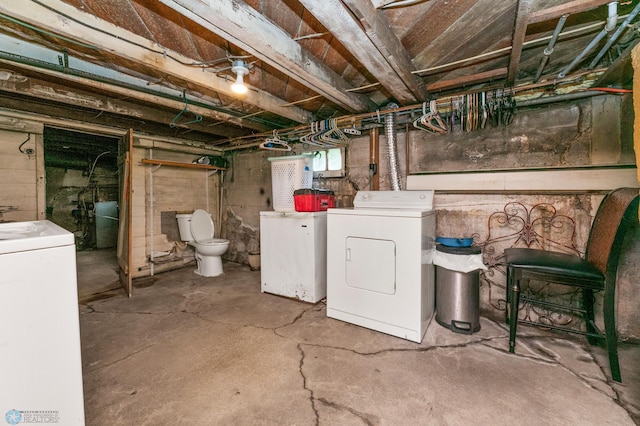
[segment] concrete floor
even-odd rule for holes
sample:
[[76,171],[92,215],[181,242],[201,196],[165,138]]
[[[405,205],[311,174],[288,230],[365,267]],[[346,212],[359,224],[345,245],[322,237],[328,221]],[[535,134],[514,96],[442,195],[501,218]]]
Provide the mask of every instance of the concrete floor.
[[90,249],[76,252],[76,259],[78,275],[78,297],[81,304],[87,299],[93,298],[95,294],[99,294],[111,289],[120,288],[119,277],[119,269],[115,247],[108,249]]
[[88,425],[244,424],[275,425],[366,425],[387,424],[482,425],[486,424],[629,425],[640,422],[640,344],[620,346],[623,385],[608,381],[608,365],[604,349],[582,346],[579,341],[521,326],[516,355],[507,353],[508,332],[504,324],[481,317],[481,331],[470,336],[451,333],[433,320],[421,345],[325,317],[325,303],[312,305],[260,292],[260,271],[250,271],[248,266],[226,263],[224,276],[206,279],[193,273],[193,265],[135,282],[134,295],[130,300],[119,290],[108,290],[86,298],[80,307],[86,421]]

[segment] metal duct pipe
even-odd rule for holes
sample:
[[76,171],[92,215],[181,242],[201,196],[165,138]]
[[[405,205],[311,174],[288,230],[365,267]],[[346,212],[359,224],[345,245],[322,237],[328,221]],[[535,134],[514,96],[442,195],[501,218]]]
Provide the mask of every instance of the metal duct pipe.
[[610,48],[617,40],[628,25],[640,12],[640,3],[639,3],[621,24],[598,54],[590,64],[587,69],[592,70],[606,53]]
[[[387,163],[389,172],[391,189],[394,191],[400,191],[401,189],[397,147],[396,133],[395,128],[395,112],[390,112],[385,115],[385,128],[387,139]],[[387,104],[387,109],[394,109],[398,108],[398,105],[394,103]]]
[[47,155],[45,158],[45,163],[46,167],[51,167],[68,169],[81,170],[88,170],[89,167],[87,159],[83,158],[68,158],[56,156],[51,156]]
[[564,69],[559,73],[558,78],[563,78],[592,50],[615,26],[611,29],[610,26],[611,22],[615,19],[617,22],[617,2],[610,2],[609,5],[609,15],[607,19],[607,23],[600,33],[595,37],[575,59]]
[[603,39],[608,33],[604,28],[589,44],[569,65],[558,74],[558,78],[564,78],[575,66],[578,63]]
[[571,93],[548,97],[544,97],[522,101],[518,101],[516,105],[517,108],[529,107],[534,106],[542,105],[564,101],[574,100],[587,98],[591,97],[604,95],[609,94],[606,92],[593,90],[591,91],[587,91],[577,92]]
[[554,46],[561,31],[569,15],[566,14],[561,16],[554,31],[550,40],[547,47],[543,52],[544,56],[543,56],[535,77],[533,81],[534,83],[538,81],[547,63],[550,56],[553,52]]

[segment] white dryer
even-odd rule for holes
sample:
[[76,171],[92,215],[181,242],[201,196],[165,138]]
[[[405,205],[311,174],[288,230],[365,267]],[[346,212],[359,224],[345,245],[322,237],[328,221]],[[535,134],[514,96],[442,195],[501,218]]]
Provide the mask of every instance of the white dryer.
[[340,320],[420,343],[433,316],[435,291],[432,254],[435,243],[435,212],[433,208],[433,191],[359,191],[355,197],[353,209],[329,209],[327,216],[327,316]]

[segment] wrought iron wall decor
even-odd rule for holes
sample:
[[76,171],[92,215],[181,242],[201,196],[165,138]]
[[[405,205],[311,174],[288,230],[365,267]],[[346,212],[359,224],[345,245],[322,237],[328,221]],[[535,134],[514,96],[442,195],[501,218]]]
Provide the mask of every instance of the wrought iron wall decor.
[[[518,202],[508,202],[502,210],[490,214],[487,223],[487,239],[477,244],[483,249],[483,260],[489,270],[481,272],[481,279],[488,292],[488,300],[492,307],[498,310],[506,310],[506,290],[505,285],[506,271],[502,261],[504,249],[512,247],[529,247],[564,252],[581,256],[585,253],[576,245],[576,222],[572,217],[558,213],[556,207],[548,203],[538,203],[529,208],[525,204]],[[566,312],[557,312],[538,307],[534,307],[527,304],[520,309],[521,315],[528,319],[533,319],[553,325],[569,325],[575,318]],[[527,291],[552,302],[559,298],[575,307],[579,302],[579,297],[574,297],[576,290],[572,290],[568,293],[560,291],[561,287],[546,283],[533,283]],[[474,240],[479,240],[479,234],[474,234]]]

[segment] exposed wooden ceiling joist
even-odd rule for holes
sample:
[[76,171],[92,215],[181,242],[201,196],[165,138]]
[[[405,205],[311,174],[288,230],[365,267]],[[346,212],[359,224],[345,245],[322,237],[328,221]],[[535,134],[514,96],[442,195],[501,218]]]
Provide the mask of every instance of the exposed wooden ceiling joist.
[[[187,58],[177,52],[171,52],[145,39],[87,13],[81,11],[59,0],[39,0],[45,7],[32,2],[23,1],[0,4],[0,11],[29,24],[85,45],[90,45],[106,54],[112,54],[161,73],[175,76],[200,87],[233,96],[238,96],[231,91],[229,82],[197,67],[186,65],[193,62],[193,58]],[[311,121],[312,116],[309,112],[294,106],[287,106],[286,102],[263,91],[251,90],[245,96],[244,101],[265,110],[273,112],[300,123]],[[66,18],[52,10],[62,12]]]
[[[134,100],[146,104],[174,110],[186,109],[187,115],[198,115],[205,119],[216,121],[233,122],[240,128],[220,127],[209,125],[208,132],[225,137],[234,137],[242,134],[241,128],[246,128],[258,131],[269,131],[267,126],[211,109],[181,101],[170,99],[162,96],[136,91],[129,88],[117,86],[83,77],[66,74],[61,75],[57,72],[27,65],[20,65],[4,60],[0,60],[0,64],[4,64],[7,68],[59,83],[63,82],[69,86],[86,88],[100,94],[101,98],[107,94],[113,101],[113,106],[117,105],[118,99]],[[116,110],[110,111],[108,103],[95,100],[95,109],[116,113],[120,110],[122,114],[125,109],[116,107]],[[69,95],[50,99],[55,101],[74,104],[78,101]],[[24,82],[20,87],[20,91],[25,92]],[[152,117],[140,117],[151,121]],[[0,85],[0,89],[5,88],[5,83]],[[47,97],[47,93],[42,92],[41,96]],[[170,120],[164,123],[170,124]],[[53,95],[52,91],[49,95]]]
[[[415,104],[429,95],[450,96],[495,88],[529,87],[544,55],[545,46],[560,15],[570,15],[544,68],[547,82],[577,57],[605,24],[607,0],[141,0],[0,0],[0,67],[28,76],[38,86],[0,84],[0,100],[6,108],[29,108],[56,116],[81,117],[94,123],[136,126],[143,133],[184,137],[229,149],[255,145],[257,138],[276,129],[307,128],[310,121],[370,114],[390,103]],[[636,18],[602,60],[602,70],[612,68],[602,82],[619,88],[628,78],[628,67],[616,66],[638,37]],[[250,91],[243,97],[232,93],[230,62],[241,56],[253,67],[245,79]],[[187,130],[166,123],[185,107],[188,98],[188,111],[204,118]],[[630,13],[639,0],[617,4],[620,17]],[[589,69],[587,58],[576,65],[575,77]],[[78,104],[65,103],[65,89],[71,98],[78,95]],[[52,94],[43,87],[49,81]],[[554,87],[552,91],[574,90]]]
[[415,68],[402,44],[391,30],[384,14],[375,9],[369,0],[300,0],[307,10],[313,14],[368,70],[397,101],[403,104],[407,104],[425,100],[426,94],[422,81],[411,73]]
[[522,47],[525,40],[526,30],[528,23],[528,16],[531,8],[532,0],[518,0],[518,5],[516,11],[516,17],[512,39],[512,48],[511,50],[507,76],[507,85],[511,86],[514,85],[522,51]]
[[528,17],[528,23],[531,24],[542,22],[558,18],[563,15],[587,11],[612,2],[609,0],[574,0],[569,2],[555,6],[543,9],[530,13]]
[[500,68],[475,74],[469,75],[448,80],[443,80],[427,85],[427,91],[434,92],[455,88],[459,88],[479,83],[504,78],[507,74],[508,70],[506,67]]
[[365,111],[374,107],[365,96],[349,92],[353,87],[336,73],[304,49],[285,32],[241,0],[217,0],[208,4],[195,0],[158,0],[167,6],[212,32],[224,38],[233,44],[285,74],[302,83],[324,97],[352,112]]

